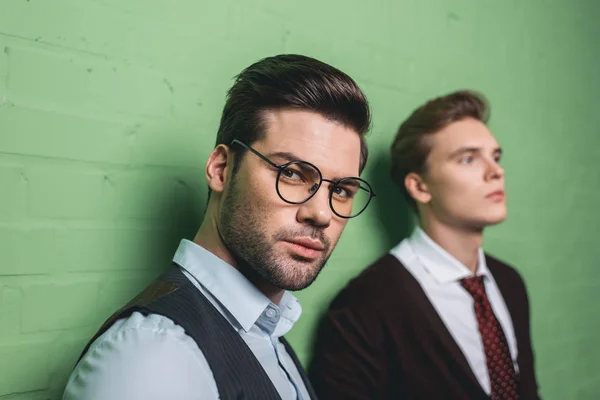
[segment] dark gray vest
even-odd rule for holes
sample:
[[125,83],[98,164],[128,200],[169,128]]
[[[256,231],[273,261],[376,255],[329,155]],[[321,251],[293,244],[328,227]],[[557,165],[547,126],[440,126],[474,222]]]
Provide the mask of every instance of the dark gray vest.
[[[181,271],[178,265],[174,265],[141,293],[107,320],[81,353],[80,360],[88,350],[90,345],[118,319],[126,318],[136,311],[145,315],[158,314],[167,317],[183,328],[188,336],[193,338],[204,355],[214,375],[220,398],[224,400],[234,399],[239,400],[282,400],[268,376],[248,346],[230,324],[210,302],[189,280]],[[301,365],[289,343],[283,337],[279,339],[297,367],[312,400],[317,398]]]

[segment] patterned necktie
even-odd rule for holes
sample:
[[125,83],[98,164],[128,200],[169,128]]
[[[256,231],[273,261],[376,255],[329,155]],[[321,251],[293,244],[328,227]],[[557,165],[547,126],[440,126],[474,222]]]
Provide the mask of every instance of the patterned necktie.
[[483,276],[478,276],[462,279],[461,282],[463,287],[470,293],[474,300],[474,308],[480,331],[484,347],[491,387],[491,396],[493,400],[517,400],[517,395],[518,379],[514,367],[508,344],[505,335],[501,326],[494,314],[490,303],[487,297],[483,280]]

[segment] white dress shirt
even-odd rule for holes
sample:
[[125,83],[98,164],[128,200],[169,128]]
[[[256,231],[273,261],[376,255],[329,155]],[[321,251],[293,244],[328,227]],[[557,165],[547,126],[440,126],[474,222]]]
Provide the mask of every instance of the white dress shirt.
[[[185,333],[183,329],[168,318],[153,314],[146,316],[136,312],[126,319],[120,319],[95,341],[73,372],[68,382],[63,399],[68,400],[79,399],[83,400],[158,399],[164,400],[191,399],[213,400],[219,398],[217,387],[211,370],[205,357],[193,339]],[[287,291],[277,307],[253,285],[236,269],[203,248],[188,240],[182,240],[173,260],[181,267],[183,272],[222,314],[247,344],[266,372],[282,399],[309,399],[307,391],[295,364],[278,339],[290,330],[301,315],[301,308],[297,299]]]
[[[490,394],[491,388],[484,349],[474,309],[474,298],[461,286],[460,279],[474,276],[470,270],[431,239],[421,228],[417,227],[412,235],[393,248],[390,253],[397,258],[418,281],[452,336],[462,351],[476,377],[485,391]],[[492,308],[505,333],[516,370],[518,373],[516,339],[511,318],[504,300],[494,279],[487,266],[483,250],[479,248],[477,275],[483,276],[486,292]]]

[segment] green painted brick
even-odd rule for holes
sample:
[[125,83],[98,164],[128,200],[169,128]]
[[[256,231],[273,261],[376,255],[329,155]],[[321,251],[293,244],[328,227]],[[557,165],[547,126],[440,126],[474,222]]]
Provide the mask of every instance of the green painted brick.
[[55,158],[91,162],[104,162],[121,164],[130,162],[130,152],[126,134],[129,130],[126,123],[120,123],[54,112],[18,107],[0,107],[0,152],[13,154]]
[[23,288],[22,333],[28,333],[61,330],[86,326],[96,321],[95,311],[97,312],[98,291],[99,283],[95,281],[70,280],[63,279],[28,285]]
[[23,179],[22,170],[16,166],[4,165],[0,164],[0,221],[7,221],[21,219],[26,216],[26,181]]
[[114,256],[115,258],[115,235],[114,230],[107,228],[102,229],[98,228],[76,228],[66,229],[56,229],[54,239],[54,248],[58,263],[57,268],[59,271],[78,272],[99,272],[111,270],[115,267]]
[[[266,55],[282,52],[283,48],[283,43],[287,34],[287,24],[285,19],[261,9],[257,4],[251,3],[238,3],[237,7],[231,7],[228,13],[228,23],[232,25],[226,31],[226,42],[237,46],[242,50],[253,50],[255,54],[262,54]],[[252,35],[247,34],[252,30],[257,31]],[[249,52],[242,51],[241,53],[250,56]],[[258,25],[261,29],[255,30]]]
[[14,102],[42,109],[59,110],[68,110],[73,113],[88,113],[108,112],[117,114],[150,115],[161,117],[169,117],[170,92],[164,78],[143,68],[105,60],[97,56],[87,56],[80,54],[70,54],[64,51],[58,52],[42,50],[30,47],[24,48],[11,46],[7,49],[9,60],[8,87]]
[[0,276],[9,275],[48,274],[58,267],[58,261],[54,247],[54,233],[52,229],[42,228],[22,228],[16,227],[12,228],[4,227],[0,227],[0,250],[3,260],[0,269]]
[[49,375],[47,349],[51,346],[51,342],[22,341],[12,342],[8,341],[0,345],[0,375],[0,395],[21,392],[26,392],[47,389],[49,382]]
[[192,134],[197,137],[204,138],[203,132],[213,132],[217,130],[223,106],[225,101],[226,85],[215,82],[202,83],[200,77],[185,79],[170,76],[169,80],[174,87],[172,106],[173,113],[177,120],[171,120],[167,123],[176,124],[193,124],[193,128],[186,127],[188,134]]
[[133,163],[140,165],[183,167],[198,168],[199,160],[207,157],[212,149],[207,149],[204,137],[199,133],[208,129],[189,120],[177,121],[168,120],[162,123],[153,123],[137,128],[132,135],[131,142],[132,146],[131,157]]
[[20,330],[20,322],[22,310],[21,308],[22,302],[22,291],[17,287],[13,287],[5,284],[4,287],[1,277],[0,280],[0,338],[13,337],[18,337]]
[[106,206],[107,201],[106,192],[106,175],[97,171],[82,172],[69,168],[46,168],[45,170],[33,169],[24,173],[24,178],[28,183],[28,206],[29,214],[33,217],[88,219],[98,218],[107,214]]

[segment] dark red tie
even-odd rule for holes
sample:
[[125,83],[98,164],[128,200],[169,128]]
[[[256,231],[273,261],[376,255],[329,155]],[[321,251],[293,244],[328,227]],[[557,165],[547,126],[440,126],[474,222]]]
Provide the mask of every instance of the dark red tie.
[[494,313],[486,294],[482,275],[476,277],[466,278],[461,280],[463,287],[471,294],[474,299],[474,308],[480,331],[483,343],[491,385],[491,397],[495,400],[517,400],[517,395],[518,379],[515,371],[506,337],[501,326]]

